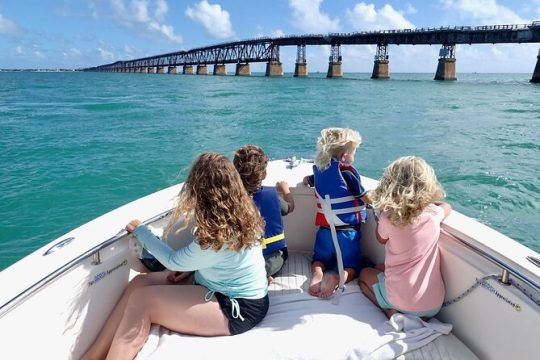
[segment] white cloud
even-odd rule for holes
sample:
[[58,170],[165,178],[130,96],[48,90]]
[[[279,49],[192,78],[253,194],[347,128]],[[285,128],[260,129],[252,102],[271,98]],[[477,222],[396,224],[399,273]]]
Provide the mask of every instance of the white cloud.
[[[225,10],[218,4],[213,5],[204,0],[198,3],[193,7],[188,7],[184,14],[192,20],[201,24],[209,35],[215,38],[222,39],[235,36],[230,19],[229,12]],[[246,2],[246,6],[250,6]]]
[[33,52],[35,53],[33,54],[37,57],[36,58],[42,59],[46,57],[39,51],[37,50]]
[[165,15],[167,14],[168,10],[168,5],[166,1],[164,0],[157,0],[155,15],[156,19],[160,21],[164,21]]
[[469,19],[475,21],[475,25],[515,24],[530,23],[531,20],[527,20],[522,18],[510,9],[502,5],[499,5],[496,0],[440,0],[445,10],[456,11],[461,19]]
[[176,35],[172,26],[164,23],[165,17],[168,11],[168,5],[166,0],[110,0],[114,18],[122,25],[130,28],[135,27],[143,31],[153,35],[157,35],[170,41],[176,43],[182,43],[183,39],[180,35]]
[[391,5],[387,4],[377,10],[374,4],[368,4],[361,2],[354,6],[353,10],[347,9],[347,17],[353,28],[360,31],[367,30],[399,29],[411,29],[416,27],[399,12],[394,9]]
[[289,6],[293,11],[293,25],[305,32],[312,33],[326,33],[339,31],[340,27],[338,18],[332,19],[326,14],[321,11],[320,6],[323,0],[289,0]]
[[16,23],[6,18],[1,14],[0,15],[0,34],[3,34],[16,33],[19,29]]
[[99,52],[102,60],[107,61],[111,61],[115,59],[114,54],[110,51],[104,49],[100,47],[97,49]]
[[21,46],[17,46],[15,50],[16,50],[16,53],[20,55],[24,54],[24,51],[22,47]]

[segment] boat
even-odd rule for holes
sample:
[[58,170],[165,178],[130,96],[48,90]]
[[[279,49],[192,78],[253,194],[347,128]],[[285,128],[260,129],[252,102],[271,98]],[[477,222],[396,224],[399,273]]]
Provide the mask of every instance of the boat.
[[[325,300],[309,296],[310,259],[316,228],[314,224],[316,201],[313,190],[301,184],[303,177],[312,173],[312,161],[292,158],[269,162],[265,185],[273,185],[279,180],[288,181],[296,204],[294,212],[284,218],[290,256],[281,272],[269,287],[270,309],[266,318],[254,329],[238,336],[209,338],[180,335],[155,325],[137,359],[207,358],[262,359],[382,359],[387,358],[414,359],[422,357],[432,359],[537,359],[540,317],[540,254],[472,218],[455,211],[443,222],[440,240],[441,264],[446,290],[445,304],[439,314],[411,337],[405,328],[396,328],[397,321],[391,321],[361,293],[356,280],[349,282],[330,299]],[[78,359],[92,343],[129,280],[139,273],[147,270],[139,258],[140,248],[124,227],[131,219],[138,218],[158,231],[164,227],[182,184],[177,184],[134,201],[101,216],[69,232],[8,267],[0,273],[0,338],[2,342],[2,358],[32,359],[37,358]],[[368,220],[362,227],[363,255],[373,263],[383,262],[384,248],[375,239],[375,215],[369,209]],[[191,238],[188,230],[166,241],[174,247],[184,246]],[[426,334],[420,330],[445,325],[447,331]],[[361,177],[367,190],[376,186],[377,180]]]

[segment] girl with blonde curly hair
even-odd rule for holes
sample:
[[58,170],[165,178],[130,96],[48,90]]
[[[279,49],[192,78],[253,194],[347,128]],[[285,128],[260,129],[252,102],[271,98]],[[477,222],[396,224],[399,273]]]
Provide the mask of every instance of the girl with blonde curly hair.
[[428,317],[435,316],[441,308],[445,294],[444,284],[440,270],[440,256],[438,246],[440,231],[440,223],[451,213],[451,205],[438,200],[444,198],[445,194],[435,175],[434,169],[421,158],[413,156],[398,158],[387,167],[376,189],[369,194],[373,205],[380,213],[376,234],[378,241],[385,246],[385,263],[372,268],[365,268],[360,272],[359,283],[364,294],[376,305],[382,308],[389,318],[396,312]]
[[[221,154],[209,152],[200,155],[194,163],[187,179],[180,192],[178,204],[173,212],[166,233],[181,231],[192,224],[195,239],[185,247],[174,250],[151,233],[149,229],[138,220],[133,220],[126,226],[126,230],[133,233],[136,239],[170,270],[139,275],[132,280],[112,312],[98,337],[83,359],[133,359],[144,344],[148,336],[151,324],[158,324],[180,333],[203,336],[215,336],[234,335],[247,331],[259,323],[265,316],[269,306],[265,265],[260,245],[264,222],[244,187],[239,175],[231,161]],[[185,224],[178,230],[173,230],[183,217]]]

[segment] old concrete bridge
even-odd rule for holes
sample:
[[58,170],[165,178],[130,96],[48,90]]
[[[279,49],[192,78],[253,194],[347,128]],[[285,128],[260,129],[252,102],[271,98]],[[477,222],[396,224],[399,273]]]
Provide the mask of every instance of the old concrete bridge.
[[[208,65],[213,65],[213,75],[227,75],[226,64],[236,64],[235,75],[242,76],[251,76],[250,63],[257,62],[266,62],[266,76],[283,76],[283,69],[280,60],[280,46],[297,46],[297,53],[294,76],[303,77],[308,75],[306,52],[306,45],[330,45],[330,53],[327,77],[343,77],[342,66],[341,45],[377,45],[372,75],[374,79],[389,79],[389,62],[388,45],[441,45],[434,80],[456,80],[455,64],[456,60],[455,48],[457,44],[533,43],[540,43],[540,20],[529,24],[449,27],[370,31],[350,33],[332,33],[325,35],[293,35],[274,38],[266,37],[226,43],[184,51],[180,51],[137,59],[121,61],[86,69],[85,71],[161,73],[177,74],[177,68],[181,66],[183,74],[193,74],[195,65],[197,75],[208,75]],[[531,81],[540,84],[540,50]]]

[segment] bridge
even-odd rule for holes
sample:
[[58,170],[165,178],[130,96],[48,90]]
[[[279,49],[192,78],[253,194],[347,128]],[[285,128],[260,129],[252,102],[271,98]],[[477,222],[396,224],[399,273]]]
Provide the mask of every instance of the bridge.
[[[283,76],[283,69],[280,60],[280,46],[297,46],[297,54],[294,74],[295,78],[308,76],[306,56],[306,45],[330,45],[330,53],[327,77],[343,77],[341,47],[345,45],[377,45],[372,75],[372,79],[389,79],[389,45],[441,45],[434,80],[456,80],[456,44],[540,43],[540,20],[529,24],[523,24],[427,28],[369,31],[349,33],[330,33],[326,35],[315,34],[274,37],[266,37],[226,43],[130,60],[121,61],[82,70],[87,71],[162,73],[176,74],[178,67],[182,67],[182,74],[194,74],[194,65],[198,75],[209,75],[208,66],[213,65],[213,75],[227,75],[226,64],[236,64],[235,76],[251,76],[250,63],[267,62],[265,76]],[[531,82],[540,83],[540,51],[539,51]]]

